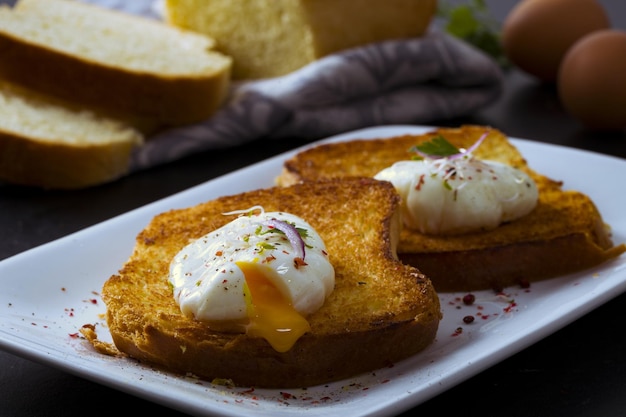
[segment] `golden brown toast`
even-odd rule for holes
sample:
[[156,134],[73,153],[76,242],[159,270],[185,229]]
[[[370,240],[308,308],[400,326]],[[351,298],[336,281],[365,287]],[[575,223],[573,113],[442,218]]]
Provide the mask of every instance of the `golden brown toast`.
[[[507,286],[540,280],[586,269],[618,256],[626,251],[626,244],[613,245],[608,227],[591,199],[580,192],[562,190],[562,184],[533,171],[515,146],[498,130],[492,128],[486,139],[473,153],[477,158],[502,162],[527,172],[538,183],[539,203],[531,213],[517,220],[502,225],[493,230],[453,236],[426,235],[403,227],[398,248],[399,259],[417,267],[431,279],[437,291],[445,292],[490,289],[499,290]],[[422,135],[408,135],[391,138],[323,144],[299,153],[285,163],[283,170],[275,182],[284,186],[304,181],[353,176],[371,177],[398,160],[410,160],[415,154],[408,149],[440,134],[459,148],[470,148],[485,132],[487,127],[466,125],[458,128],[439,128]]]
[[[224,197],[188,208],[169,211],[156,216],[137,237],[134,251],[121,270],[104,284],[102,296],[107,308],[107,323],[115,344],[119,350],[140,361],[159,365],[176,372],[193,374],[205,379],[227,378],[237,385],[264,387],[306,387],[349,377],[383,367],[419,352],[433,342],[441,317],[439,300],[430,280],[417,269],[398,261],[395,251],[399,228],[399,197],[390,183],[364,178],[325,181],[262,189]],[[259,204],[267,211],[283,211],[302,217],[317,231],[325,242],[330,260],[335,270],[335,288],[320,310],[308,317],[311,328],[288,352],[279,353],[264,339],[236,333],[222,333],[211,330],[201,322],[183,315],[175,301],[168,280],[169,264],[175,254],[192,240],[220,227],[233,219],[221,213],[247,209]]]

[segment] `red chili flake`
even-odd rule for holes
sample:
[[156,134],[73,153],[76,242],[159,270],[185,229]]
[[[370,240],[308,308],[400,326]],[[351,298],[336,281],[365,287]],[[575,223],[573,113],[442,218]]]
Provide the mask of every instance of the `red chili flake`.
[[468,316],[463,317],[463,321],[465,324],[469,324],[474,322],[474,316],[470,315],[466,315]]
[[332,398],[328,396],[324,396],[326,397],[321,397],[320,400],[323,401],[330,401]]
[[511,302],[509,306],[505,307],[503,310],[508,313],[509,312],[513,310],[517,305],[515,302]]
[[219,257],[221,257],[223,255],[223,251],[220,250],[216,252],[216,256]]
[[463,298],[463,303],[466,305],[472,305],[475,301],[475,296],[472,294],[466,294]]
[[415,188],[418,191],[420,191],[422,186],[425,182],[424,180],[425,176],[425,174],[422,174],[420,177],[418,182]]
[[90,300],[91,304],[97,305],[98,303],[97,299],[90,299],[89,302]]
[[453,337],[461,335],[463,333],[463,329],[460,327],[458,327],[458,329],[457,327],[452,335]]
[[299,257],[295,257],[294,260],[294,265],[296,269],[300,268],[300,267],[308,265],[303,259]]
[[269,263],[275,260],[276,258],[272,255],[268,256],[261,262],[264,263]]

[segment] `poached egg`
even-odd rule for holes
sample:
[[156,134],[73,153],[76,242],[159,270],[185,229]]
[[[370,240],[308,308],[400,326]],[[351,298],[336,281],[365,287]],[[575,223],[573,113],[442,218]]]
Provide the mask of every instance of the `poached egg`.
[[278,351],[288,351],[301,335],[310,330],[306,317],[319,309],[333,290],[335,274],[323,241],[311,225],[298,216],[283,212],[265,212],[260,206],[226,215],[239,214],[241,215],[222,227],[207,234],[185,246],[174,258],[170,264],[169,281],[173,288],[173,295],[183,314],[205,322],[210,327],[219,331],[244,332],[251,336],[262,336]]
[[425,157],[420,160],[399,161],[377,173],[374,179],[390,181],[402,198],[402,217],[405,226],[425,234],[458,234],[484,230],[491,230],[503,223],[520,218],[533,210],[538,200],[538,190],[534,181],[527,173],[511,166],[499,162],[477,159],[469,152],[461,152],[450,157]]

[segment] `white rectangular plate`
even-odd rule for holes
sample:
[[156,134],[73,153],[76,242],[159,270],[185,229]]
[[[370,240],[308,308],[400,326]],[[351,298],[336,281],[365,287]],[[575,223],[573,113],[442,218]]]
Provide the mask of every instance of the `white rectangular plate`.
[[[285,159],[297,151],[291,151],[200,185],[0,262],[0,348],[88,379],[196,416],[285,416],[289,415],[362,416],[392,416],[417,405],[527,347],[626,290],[626,261],[623,257],[594,269],[533,284],[529,289],[507,288],[504,295],[496,296],[492,291],[476,292],[476,304],[466,307],[461,300],[462,294],[440,294],[444,316],[435,342],[424,351],[391,367],[331,384],[303,389],[274,390],[230,388],[167,373],[137,363],[96,353],[78,333],[83,324],[95,324],[100,340],[111,341],[103,317],[105,308],[98,294],[104,281],[118,270],[131,253],[136,235],[156,214],[174,208],[186,207],[220,196],[272,185]],[[595,201],[606,221],[613,226],[614,242],[626,242],[626,192],[622,181],[626,176],[626,160],[572,149],[511,138],[534,169],[564,183],[565,188],[576,189],[586,193]],[[408,133],[422,133],[432,128],[424,126],[389,126],[361,130],[333,137],[332,141],[393,136]],[[473,324],[464,324],[462,320],[467,314],[479,317]]]

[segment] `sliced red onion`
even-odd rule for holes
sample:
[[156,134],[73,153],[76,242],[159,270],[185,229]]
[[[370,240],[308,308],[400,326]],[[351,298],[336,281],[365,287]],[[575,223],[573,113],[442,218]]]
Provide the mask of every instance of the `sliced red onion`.
[[276,219],[270,219],[263,222],[263,224],[272,227],[281,231],[285,234],[295,251],[296,257],[304,260],[305,256],[305,244],[302,238],[296,228],[292,225],[286,222]]
[[475,149],[477,149],[484,140],[488,135],[489,131],[487,130],[473,145],[464,152],[459,153],[451,156],[448,158],[451,160],[456,159],[462,157],[467,154],[471,154]]

